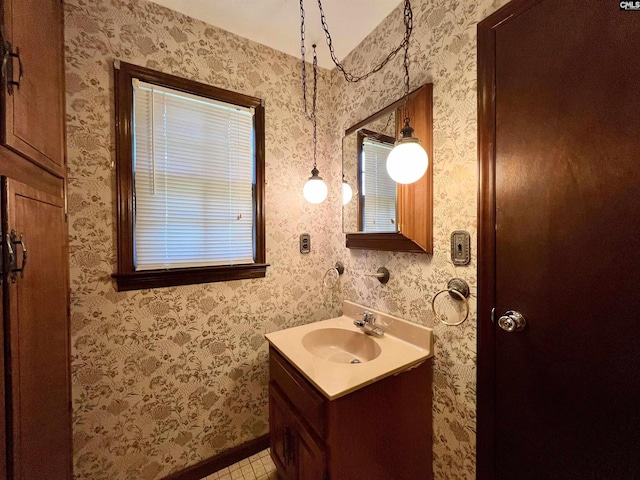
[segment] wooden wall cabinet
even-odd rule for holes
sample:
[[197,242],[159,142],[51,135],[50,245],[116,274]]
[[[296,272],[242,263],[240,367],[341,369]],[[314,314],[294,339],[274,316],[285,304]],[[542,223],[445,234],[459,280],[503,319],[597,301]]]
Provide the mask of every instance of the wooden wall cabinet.
[[71,480],[72,474],[69,310],[69,281],[68,238],[64,190],[66,177],[64,123],[63,6],[61,0],[5,0],[0,3],[1,53],[5,66],[0,87],[0,169],[2,197],[0,204],[1,217],[2,281],[0,364],[0,478],[14,480],[50,479]]
[[334,400],[328,400],[281,355],[271,347],[270,354],[270,420],[271,455],[283,480],[349,480],[360,478],[371,480],[432,480],[432,445],[431,398],[432,366],[430,360],[404,373],[389,377]]
[[[419,139],[429,158],[429,163],[426,173],[415,183],[397,186],[397,232],[383,233],[356,232],[346,231],[346,248],[394,251],[418,253],[433,253],[433,84],[429,83],[411,92],[405,108],[404,99],[399,100],[346,130],[345,137],[352,135],[379,119],[395,112],[396,138],[400,138],[400,132],[404,125],[404,119],[408,113],[414,132],[413,136]],[[343,158],[343,178],[345,171],[344,166],[347,162]]]
[[3,60],[6,66],[3,85],[3,115],[2,144],[13,151],[59,177],[64,177],[64,94],[64,87],[63,27],[63,12],[60,0],[3,0],[2,48]]

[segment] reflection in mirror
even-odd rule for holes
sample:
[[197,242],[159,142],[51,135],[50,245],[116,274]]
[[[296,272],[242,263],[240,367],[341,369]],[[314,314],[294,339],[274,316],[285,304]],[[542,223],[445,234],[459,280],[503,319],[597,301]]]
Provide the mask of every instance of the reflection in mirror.
[[393,148],[395,142],[393,137],[369,130],[359,130],[358,135],[358,198],[360,202],[359,225],[359,231],[370,232],[397,232],[396,184],[389,175],[386,168],[387,157]]
[[397,232],[397,192],[396,183],[389,177],[386,167],[386,159],[395,142],[396,112],[393,108],[391,111],[382,111],[359,128],[351,132],[343,138],[343,178],[352,188],[354,192],[353,199],[343,206],[343,232],[367,232],[371,233],[390,232]]

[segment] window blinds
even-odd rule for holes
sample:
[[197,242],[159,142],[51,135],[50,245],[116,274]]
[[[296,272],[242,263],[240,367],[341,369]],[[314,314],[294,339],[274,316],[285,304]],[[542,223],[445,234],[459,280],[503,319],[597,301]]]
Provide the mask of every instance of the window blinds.
[[255,167],[253,110],[145,83],[134,79],[133,163],[135,198],[135,270],[146,270],[254,263],[254,197]]
[[389,177],[386,167],[386,160],[393,146],[372,138],[365,138],[363,142],[362,177],[362,191],[364,199],[363,218],[363,231],[368,232],[397,232],[396,215],[396,183]]

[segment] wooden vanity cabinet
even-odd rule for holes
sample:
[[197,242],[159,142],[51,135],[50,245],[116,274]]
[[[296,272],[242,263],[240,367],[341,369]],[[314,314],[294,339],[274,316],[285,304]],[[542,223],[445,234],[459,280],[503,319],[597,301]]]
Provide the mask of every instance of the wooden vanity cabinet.
[[327,399],[294,367],[277,351],[271,347],[269,398],[271,455],[283,480],[352,480],[358,478],[370,480],[432,480],[432,425],[431,404],[432,366],[430,360],[408,371],[386,378],[334,400]]

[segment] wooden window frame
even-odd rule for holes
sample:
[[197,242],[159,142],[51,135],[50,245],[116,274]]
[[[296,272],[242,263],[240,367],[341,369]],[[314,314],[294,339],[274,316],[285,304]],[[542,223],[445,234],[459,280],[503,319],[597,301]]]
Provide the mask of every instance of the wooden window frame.
[[[265,195],[265,117],[264,101],[258,98],[230,91],[128,63],[116,61],[114,65],[116,153],[116,177],[117,199],[116,203],[117,239],[117,273],[112,274],[118,291],[154,288],[265,277],[267,268],[266,255],[264,199]],[[132,140],[133,116],[133,85],[131,81],[135,78],[148,83],[245,107],[255,109],[254,123],[255,127],[255,173],[256,177],[255,194],[255,240],[254,263],[246,264],[136,271],[134,264],[134,194]]]

